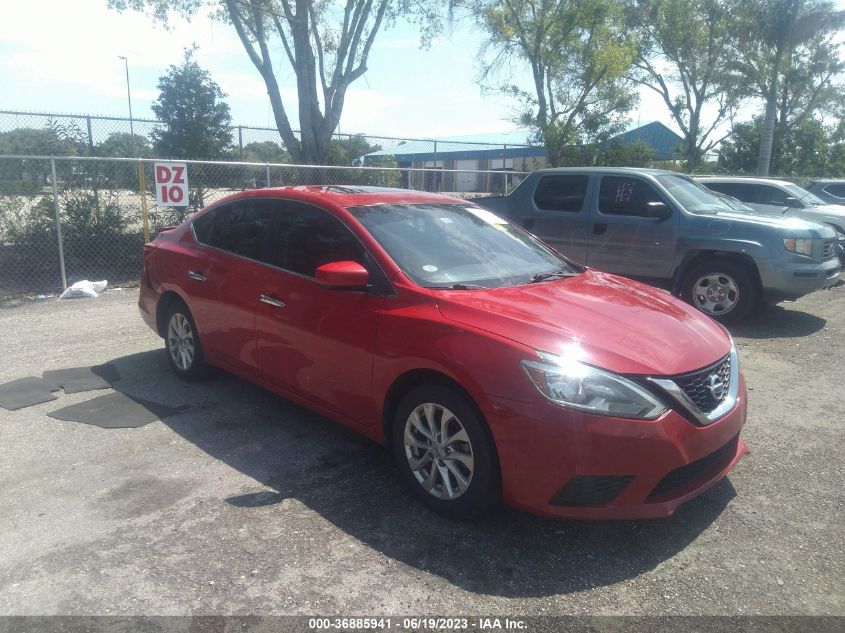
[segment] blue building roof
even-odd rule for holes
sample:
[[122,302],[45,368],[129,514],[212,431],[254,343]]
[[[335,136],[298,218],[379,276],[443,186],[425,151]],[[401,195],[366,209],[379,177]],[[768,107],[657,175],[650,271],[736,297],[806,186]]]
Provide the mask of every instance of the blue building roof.
[[[384,149],[369,153],[363,157],[365,162],[369,159],[384,156],[391,156],[401,163],[440,160],[479,160],[526,157],[542,157],[546,155],[545,147],[528,144],[529,132],[521,129],[508,134],[467,136],[404,142],[391,149]],[[642,140],[654,148],[654,160],[669,160],[680,158],[677,149],[683,139],[663,123],[653,121],[635,127],[606,141],[605,147],[616,143],[627,144]]]
[[679,147],[683,142],[683,138],[661,122],[652,121],[633,128],[608,140],[604,145],[609,146],[616,144],[626,145],[641,140],[654,149],[654,160],[660,161],[678,159],[682,157],[678,151]]

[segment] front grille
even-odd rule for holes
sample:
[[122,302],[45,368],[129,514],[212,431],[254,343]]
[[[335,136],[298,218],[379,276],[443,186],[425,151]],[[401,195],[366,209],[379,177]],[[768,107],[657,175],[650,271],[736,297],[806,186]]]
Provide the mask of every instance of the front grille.
[[833,258],[836,254],[836,241],[834,240],[824,242],[823,251],[823,259]]
[[598,506],[605,505],[615,499],[634,478],[633,474],[629,476],[600,475],[598,476],[575,476],[549,499],[549,505],[584,506]]
[[709,413],[718,407],[728,394],[730,389],[731,367],[730,355],[717,364],[707,368],[673,378],[673,380],[685,393],[689,397],[699,410],[705,413]]
[[646,499],[647,503],[657,501],[701,478],[708,474],[715,473],[724,468],[729,462],[736,451],[739,435],[737,435],[727,443],[715,451],[700,459],[671,471],[661,479]]

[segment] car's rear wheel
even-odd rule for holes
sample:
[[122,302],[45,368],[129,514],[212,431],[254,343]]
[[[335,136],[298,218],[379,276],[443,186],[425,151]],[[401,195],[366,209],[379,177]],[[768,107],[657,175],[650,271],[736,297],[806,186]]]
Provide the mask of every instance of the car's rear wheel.
[[682,298],[705,314],[723,323],[736,323],[746,318],[756,305],[758,293],[756,285],[748,271],[743,267],[728,261],[720,261],[716,260],[697,265],[686,274],[682,290]]
[[190,311],[182,301],[174,301],[169,308],[166,318],[165,343],[168,359],[173,370],[180,378],[190,381],[200,380],[208,376],[209,367],[205,361],[196,326]]
[[403,476],[417,496],[432,509],[451,518],[468,519],[483,515],[497,506],[500,500],[499,472],[495,449],[485,422],[468,398],[457,390],[441,384],[425,384],[416,387],[403,397],[396,410],[393,421],[393,450]]

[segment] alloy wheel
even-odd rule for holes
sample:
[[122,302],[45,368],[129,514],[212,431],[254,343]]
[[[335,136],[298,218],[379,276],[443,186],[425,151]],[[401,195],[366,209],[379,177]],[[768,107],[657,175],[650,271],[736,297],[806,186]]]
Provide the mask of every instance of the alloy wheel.
[[189,320],[182,314],[177,312],[171,316],[168,327],[167,344],[168,350],[174,363],[178,369],[185,371],[189,370],[193,364],[195,353],[195,344],[193,331]]
[[425,403],[416,407],[407,418],[404,431],[404,441],[405,455],[412,473],[419,484],[430,494],[436,498],[444,500],[453,500],[464,494],[470,486],[474,469],[473,449],[466,430],[458,418],[448,409],[436,403]]

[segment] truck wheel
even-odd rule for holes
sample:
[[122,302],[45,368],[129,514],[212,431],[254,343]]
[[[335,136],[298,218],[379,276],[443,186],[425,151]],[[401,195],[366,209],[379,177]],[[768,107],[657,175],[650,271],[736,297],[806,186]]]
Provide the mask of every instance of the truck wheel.
[[758,290],[749,272],[743,267],[728,261],[711,260],[695,266],[687,273],[682,288],[682,298],[702,312],[722,323],[737,323],[746,318],[757,303]]

